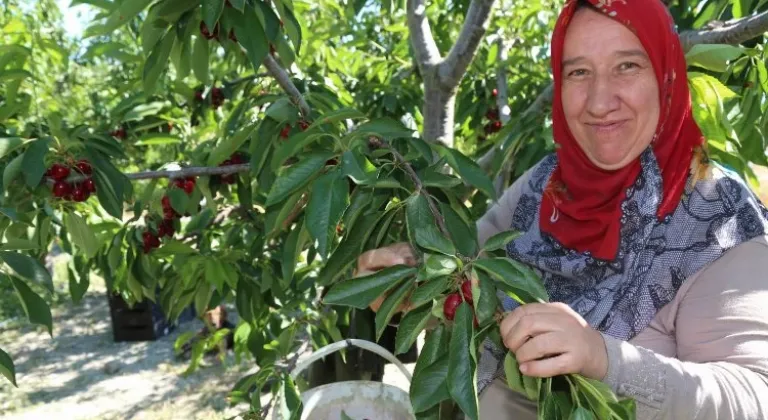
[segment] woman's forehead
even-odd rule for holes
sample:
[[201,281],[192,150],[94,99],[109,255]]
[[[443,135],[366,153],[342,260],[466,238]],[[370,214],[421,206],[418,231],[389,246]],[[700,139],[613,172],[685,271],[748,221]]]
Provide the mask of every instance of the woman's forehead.
[[621,23],[603,14],[588,8],[578,9],[570,21],[565,33],[563,65],[580,57],[614,55],[622,57],[635,56],[647,57],[644,47],[635,33]]

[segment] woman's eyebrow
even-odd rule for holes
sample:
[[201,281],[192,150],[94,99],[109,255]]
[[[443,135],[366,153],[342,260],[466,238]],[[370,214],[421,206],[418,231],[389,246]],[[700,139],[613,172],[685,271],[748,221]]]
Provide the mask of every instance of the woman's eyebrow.
[[[629,49],[627,50],[618,50],[613,53],[614,56],[622,57],[636,57],[641,58],[648,59],[647,55],[643,50],[639,49]],[[563,68],[568,66],[577,64],[582,61],[586,61],[586,57],[582,56],[575,57],[563,60],[561,67]]]

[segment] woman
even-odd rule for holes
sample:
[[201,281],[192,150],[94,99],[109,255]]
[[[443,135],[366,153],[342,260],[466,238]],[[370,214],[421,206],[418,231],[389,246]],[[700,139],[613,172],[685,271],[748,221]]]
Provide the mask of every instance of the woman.
[[[702,134],[692,116],[684,55],[671,18],[660,0],[592,0],[568,2],[558,20],[552,41],[552,67],[554,79],[553,130],[558,149],[518,179],[477,223],[480,243],[497,232],[514,229],[525,233],[507,245],[507,255],[538,268],[553,303],[517,306],[506,300],[507,315],[500,326],[505,349],[501,351],[486,344],[479,365],[480,415],[483,420],[535,418],[535,405],[505,386],[501,361],[507,348],[515,354],[525,375],[544,377],[575,372],[607,383],[618,395],[636,399],[638,419],[768,419],[768,261],[768,212],[740,178],[706,159]],[[394,264],[413,263],[409,248],[400,244],[366,253],[357,261],[360,274]]]

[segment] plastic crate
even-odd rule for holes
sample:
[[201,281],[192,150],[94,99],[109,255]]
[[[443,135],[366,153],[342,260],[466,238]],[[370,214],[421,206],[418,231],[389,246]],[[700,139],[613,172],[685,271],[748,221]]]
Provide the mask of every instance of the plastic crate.
[[[171,323],[166,319],[160,306],[152,301],[146,300],[137,303],[131,308],[117,293],[108,295],[114,342],[121,342],[152,341],[167,335],[175,329],[175,325]],[[178,322],[184,322],[195,318],[194,309],[191,305],[181,313]]]

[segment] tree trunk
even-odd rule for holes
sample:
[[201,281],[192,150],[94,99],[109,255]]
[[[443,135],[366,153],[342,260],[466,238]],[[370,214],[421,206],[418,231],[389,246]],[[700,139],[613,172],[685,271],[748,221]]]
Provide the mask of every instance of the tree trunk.
[[454,135],[455,107],[456,91],[441,85],[436,74],[433,73],[424,78],[424,105],[423,109],[424,123],[424,140],[432,143],[439,142],[448,147],[454,148]]

